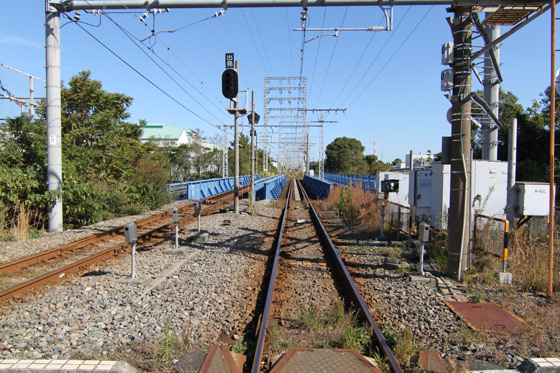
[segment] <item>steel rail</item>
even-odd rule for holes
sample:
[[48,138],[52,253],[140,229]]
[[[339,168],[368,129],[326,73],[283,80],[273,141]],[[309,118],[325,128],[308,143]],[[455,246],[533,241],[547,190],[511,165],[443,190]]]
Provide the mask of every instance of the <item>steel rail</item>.
[[[14,261],[0,265],[0,275],[14,271],[25,266],[36,264],[40,262],[49,260],[68,252],[78,250],[94,242],[119,235],[123,235],[125,227],[121,226],[75,241],[59,247],[48,250]],[[201,200],[201,204],[217,204],[225,202],[231,197],[233,190],[230,190],[211,197]],[[163,217],[172,215],[172,211],[167,211],[153,216],[147,217],[136,222],[140,229],[142,225],[149,224]],[[190,223],[189,218],[192,217],[192,213],[179,220],[181,226]],[[195,205],[193,202],[181,207],[181,211]],[[208,207],[201,210],[203,215],[212,211]],[[243,193],[248,192],[247,185],[242,190]]]
[[266,338],[267,327],[269,322],[274,290],[275,288],[276,277],[278,270],[279,260],[282,243],[283,232],[284,230],[286,218],[292,194],[292,182],[290,179],[288,189],[285,206],[282,213],[281,221],[279,226],[279,230],[272,269],[271,276],[268,286],[266,301],[260,328],[251,371],[254,373],[258,373],[260,370],[264,345]]
[[335,260],[335,264],[338,269],[343,275],[343,280],[347,287],[350,296],[359,307],[362,314],[372,329],[375,339],[376,344],[380,349],[382,354],[387,358],[391,371],[395,373],[401,373],[402,371],[388,344],[372,316],[365,302],[339,254],[326,229],[322,223],[307,194],[298,179],[299,188],[310,209],[312,217],[325,242],[330,250],[330,252]]
[[[78,272],[83,267],[102,261],[126,251],[129,246],[127,242],[120,242],[109,248],[90,255],[78,261],[22,283],[0,292],[0,303],[9,299],[15,297],[44,284],[57,281],[63,277],[62,274],[70,274]],[[72,251],[78,250],[85,247],[89,244],[107,237],[114,237],[116,234],[124,232],[124,227],[118,227],[110,230],[78,241],[12,262],[0,266],[0,274],[12,272],[19,268],[48,260]],[[138,234],[138,243],[149,241],[155,234],[174,229],[174,222],[170,222]],[[229,199],[233,198],[233,190],[211,197],[204,199],[205,202],[210,201],[217,196],[221,197],[215,203],[201,211],[201,214],[205,215],[216,210]],[[138,224],[145,225],[152,222],[157,219],[171,215],[170,211],[166,211],[161,214],[149,217],[139,221]],[[186,225],[194,220],[195,215],[192,213],[179,220],[179,225]],[[189,207],[195,204],[186,204],[182,209]],[[243,189],[247,190],[247,186]]]
[[67,274],[72,274],[77,272],[84,267],[107,259],[113,256],[118,255],[121,251],[125,251],[129,244],[127,243],[123,243],[95,254],[59,269],[53,271],[0,292],[0,303],[20,295],[37,287],[62,279]]

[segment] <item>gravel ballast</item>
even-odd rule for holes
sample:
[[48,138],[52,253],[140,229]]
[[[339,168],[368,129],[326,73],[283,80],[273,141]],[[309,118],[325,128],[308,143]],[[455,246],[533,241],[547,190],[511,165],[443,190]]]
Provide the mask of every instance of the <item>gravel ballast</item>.
[[[268,254],[273,242],[281,209],[271,201],[257,202],[253,215],[248,213],[246,201],[242,201],[240,216],[230,212],[218,213],[202,218],[202,230],[208,233],[208,242],[197,242],[189,239],[196,234],[196,223],[180,230],[180,251],[174,249],[174,236],[146,250],[140,249],[137,254],[137,280],[131,281],[130,255],[93,268],[84,276],[67,278],[61,283],[46,288],[29,298],[0,309],[0,358],[66,359],[71,358],[109,359],[122,358],[134,364],[129,358],[135,351],[146,349],[157,352],[171,334],[182,341],[187,351],[204,351],[217,342],[235,343],[254,331],[247,326],[252,322]],[[443,303],[444,295],[428,284],[414,282],[405,274],[415,268],[402,259],[387,261],[387,247],[379,247],[376,242],[351,239],[348,231],[334,218],[328,218],[341,237],[333,239],[344,258],[358,263],[351,272],[356,272],[355,280],[376,320],[385,332],[390,331],[396,335],[405,331],[410,331],[413,345],[421,349],[433,349],[452,359],[487,363],[489,367],[515,368],[526,358],[547,354],[551,356],[560,354],[559,335],[548,336],[532,324],[535,334],[520,336],[473,331]],[[40,239],[0,244],[0,262],[6,262],[67,243],[108,228],[116,227],[141,218],[137,216],[113,220],[78,230],[46,235]],[[508,302],[504,295],[508,288],[485,289],[486,301],[502,302],[517,314],[529,318],[550,303],[534,295],[525,295]],[[529,343],[544,337],[541,351]],[[559,321],[551,316],[550,323]]]
[[[192,242],[187,239],[195,234],[196,223],[179,231],[179,242],[185,256],[167,255],[165,251],[174,251],[174,235],[161,244],[147,250],[138,249],[136,265],[137,281],[130,280],[131,267],[130,256],[93,268],[83,277],[71,277],[56,285],[50,286],[23,301],[4,308],[0,311],[0,358],[56,359],[83,356],[90,358],[105,358],[117,351],[144,344],[158,346],[170,332],[194,349],[206,349],[216,342],[220,334],[233,335],[246,327],[249,316],[247,309],[254,310],[257,290],[251,287],[251,280],[264,271],[266,257],[259,252],[274,234],[280,209],[271,206],[267,200],[256,204],[255,214],[248,215],[246,203],[242,202],[242,213],[237,216],[230,212],[203,217],[201,228],[209,233],[208,243]],[[86,230],[61,234],[50,234],[42,239],[23,243],[11,243],[2,249],[2,260],[7,261],[66,242],[68,236],[79,238],[87,234]],[[181,261],[185,262],[173,271],[157,286],[153,286],[160,276]],[[106,223],[105,227],[124,225],[134,217]]]

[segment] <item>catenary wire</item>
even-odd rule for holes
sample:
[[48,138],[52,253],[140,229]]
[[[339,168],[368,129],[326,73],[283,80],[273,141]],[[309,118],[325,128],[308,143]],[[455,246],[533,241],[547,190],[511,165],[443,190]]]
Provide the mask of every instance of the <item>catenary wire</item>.
[[[314,66],[312,72],[312,76],[310,84],[309,91],[312,91],[317,64],[319,58],[319,54],[321,49],[321,44],[322,38],[319,38],[319,44],[317,49],[317,53],[316,53]],[[325,7],[322,21],[321,28],[324,28],[324,25],[328,8],[326,8]]]
[[270,59],[268,55],[266,46],[263,41],[259,25],[258,25],[256,17],[255,17],[253,9],[250,9],[252,17],[253,17],[254,24],[257,30],[257,34],[261,43],[262,47],[263,52],[264,51],[265,58],[267,63],[270,68],[270,72],[274,70],[270,61]]
[[[360,57],[356,63],[355,64],[353,69],[351,73],[347,79],[345,79],[345,82],[343,86],[339,91],[338,95],[337,96],[333,102],[330,107],[338,107],[334,105],[338,100],[342,94],[353,77],[357,69],[364,57],[366,53],[369,49],[375,37],[378,33],[379,32],[373,32],[373,33],[367,45],[364,49]],[[379,24],[380,26],[385,17],[383,16],[382,16]]]
[[358,80],[349,93],[342,102],[342,106],[349,99],[351,95],[355,92],[359,85],[364,79],[380,56],[392,39],[399,29],[401,24],[403,23],[412,7],[410,5],[401,19],[395,28],[393,32],[391,32],[388,38],[366,70]]
[[[317,104],[322,93],[324,86],[326,80],[334,57],[337,47],[339,41],[339,37],[337,37],[336,40],[327,69],[325,73],[325,77],[322,81],[321,87],[318,94],[315,102],[315,106],[317,106]],[[341,28],[344,26],[344,22],[348,11],[348,7],[346,7],[341,24]]]
[[426,12],[422,18],[418,22],[405,39],[395,51],[393,54],[386,62],[377,73],[370,81],[353,101],[351,101],[347,107],[350,107],[371,85],[383,71],[388,65],[404,45],[413,34],[435,6],[433,4]]
[[[136,43],[135,39],[130,32],[125,29],[108,15],[105,12],[104,15],[120,29],[133,43],[137,47],[166,75],[184,92],[199,105],[219,122],[222,121],[217,117],[201,103],[190,93],[174,78],[160,65],[143,49],[140,45]],[[156,56],[158,55],[154,53]]]
[[249,31],[250,36],[260,61],[264,70],[267,75],[269,75],[269,73],[267,67],[266,67],[263,59],[259,49],[256,43],[254,38],[253,33],[250,27],[243,8],[241,8],[241,12],[245,21],[246,26]]
[[294,71],[293,62],[294,61],[292,49],[291,30],[290,25],[290,21],[288,8],[286,8],[286,16],[288,28],[288,38],[289,44],[288,44],[290,55],[290,65],[292,72],[292,76],[294,75]]
[[[220,98],[216,96],[214,92],[208,88],[201,78],[199,78],[177,54],[159,37],[157,31],[155,34],[153,30],[155,30],[155,24],[153,29],[152,29],[152,35],[149,37],[141,40],[133,36],[129,31],[124,31],[141,43],[149,38],[153,37],[163,44],[169,53],[171,53],[183,66],[186,69],[202,84],[215,99],[221,102]],[[160,56],[155,52],[153,45],[150,44],[149,50],[164,63],[173,71],[184,81],[189,85],[203,97],[211,104],[221,111],[222,109],[206,96],[191,83],[182,75]],[[210,19],[218,17],[218,12],[213,15],[205,18],[204,19],[179,28],[173,32],[184,29],[188,27]],[[147,27],[147,23],[143,22],[142,23]],[[112,22],[116,24],[114,20],[110,18]]]
[[[79,27],[91,37],[95,40],[117,58],[153,86],[173,101],[198,118],[208,124],[214,127],[218,128],[218,127],[198,114],[193,111],[187,107],[156,84],[129,63],[101,41],[87,30],[83,26],[78,23],[75,24]],[[69,18],[65,13],[64,15]]]

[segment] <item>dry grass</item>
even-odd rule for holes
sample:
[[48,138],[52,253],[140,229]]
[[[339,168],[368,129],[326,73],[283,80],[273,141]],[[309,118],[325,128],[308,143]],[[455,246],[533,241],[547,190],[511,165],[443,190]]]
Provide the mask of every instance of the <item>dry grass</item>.
[[356,233],[375,235],[380,234],[381,230],[380,218],[381,216],[381,202],[376,195],[368,192],[364,192],[359,183],[355,188],[351,184],[348,189],[341,186],[334,186],[327,199],[315,202],[315,205],[322,210],[335,210],[348,226]]
[[[510,243],[510,248],[509,271],[512,272],[515,284],[519,285],[524,291],[539,292],[545,292],[548,287],[548,271],[549,261],[548,256],[549,250],[548,245],[548,241],[545,237],[533,236],[528,227],[524,227],[515,233]],[[560,291],[560,273],[557,268],[560,268],[560,255],[557,253],[554,258],[553,266],[556,270],[553,279],[553,285],[554,291]]]

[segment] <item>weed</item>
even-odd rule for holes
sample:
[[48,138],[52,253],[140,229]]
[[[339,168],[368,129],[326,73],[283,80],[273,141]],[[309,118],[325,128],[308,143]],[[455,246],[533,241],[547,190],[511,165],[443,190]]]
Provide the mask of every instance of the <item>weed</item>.
[[271,350],[275,351],[279,350],[281,345],[281,341],[277,326],[275,319],[270,325],[268,328],[268,333],[269,343]]
[[184,334],[181,338],[175,333],[171,329],[171,320],[168,316],[165,321],[164,334],[163,338],[160,344],[154,348],[153,357],[154,362],[157,363],[163,362],[164,363],[169,361],[183,352],[185,348],[189,347],[190,341],[187,334]]
[[387,357],[383,355],[377,350],[376,350],[372,352],[372,357],[376,363],[379,370],[383,372],[388,372],[390,371]]
[[340,343],[341,347],[347,349],[354,349],[358,351],[363,351],[365,347],[369,341],[371,337],[371,333],[369,328],[363,326],[361,327],[357,327],[353,325],[350,325],[344,329],[341,336]]
[[392,332],[394,331],[386,325],[381,326],[381,331],[389,347],[392,348],[396,346],[397,342],[397,337],[396,333]]
[[344,318],[344,306],[340,300],[337,300],[329,311],[327,315],[327,322],[329,326],[333,326],[340,325]]
[[231,351],[235,353],[244,355],[247,352],[248,348],[248,343],[245,341],[239,340],[231,347]]
[[300,311],[298,315],[298,321],[302,324],[304,328],[310,331],[318,330],[321,326],[321,322],[318,310],[315,306],[309,306],[304,311]]
[[406,366],[409,362],[411,357],[418,352],[419,348],[415,343],[412,331],[408,328],[399,330],[397,337],[397,341],[395,346],[393,350],[396,358],[402,366]]

